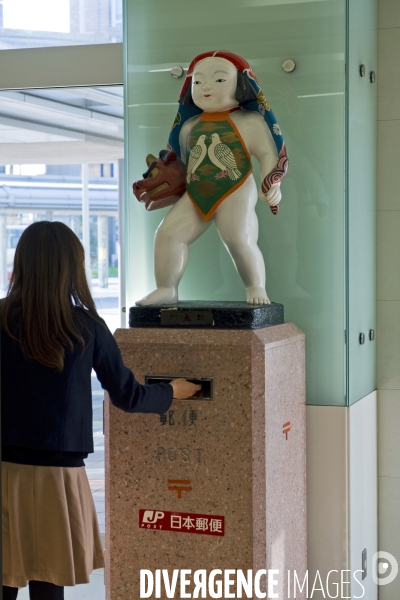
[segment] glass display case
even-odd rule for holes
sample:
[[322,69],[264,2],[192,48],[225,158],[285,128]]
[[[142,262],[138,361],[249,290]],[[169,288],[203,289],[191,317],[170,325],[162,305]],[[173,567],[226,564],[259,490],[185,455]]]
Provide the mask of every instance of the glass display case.
[[[274,216],[264,202],[258,201],[259,243],[266,265],[266,287],[270,300],[284,304],[286,321],[292,321],[305,332],[307,356],[307,402],[311,404],[343,406],[360,398],[375,387],[374,364],[375,343],[368,339],[361,347],[357,331],[374,329],[373,317],[375,303],[372,258],[361,264],[357,249],[366,248],[371,256],[375,248],[373,166],[376,132],[369,121],[376,105],[374,85],[367,87],[363,111],[357,115],[353,105],[356,101],[360,56],[353,50],[351,24],[357,22],[355,13],[362,12],[361,2],[353,3],[352,16],[348,14],[346,0],[318,0],[302,2],[278,0],[205,0],[199,4],[176,0],[172,6],[162,0],[125,2],[125,37],[126,217],[126,249],[127,307],[155,288],[153,272],[153,242],[155,231],[169,208],[147,212],[132,194],[132,183],[146,171],[146,154],[156,154],[166,146],[183,80],[175,75],[185,71],[193,57],[208,50],[229,50],[247,59],[252,66],[282,130],[289,158],[289,171],[282,184],[282,198],[279,215]],[[189,262],[179,288],[181,300],[246,300],[243,284],[213,225],[191,246]],[[376,67],[373,33],[368,20],[374,14],[366,12],[354,33],[354,48],[360,49],[360,39],[367,47],[368,73]],[[371,177],[362,194],[357,182],[366,160]],[[349,361],[354,362],[354,382],[349,376]],[[254,162],[256,181],[260,183],[258,165]]]

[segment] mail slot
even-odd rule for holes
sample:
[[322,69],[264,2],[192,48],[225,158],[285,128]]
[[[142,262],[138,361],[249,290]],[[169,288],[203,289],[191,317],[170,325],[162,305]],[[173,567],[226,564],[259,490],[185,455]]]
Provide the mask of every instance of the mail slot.
[[201,385],[201,389],[192,397],[179,400],[190,400],[209,401],[213,400],[213,378],[196,378],[181,376],[168,376],[146,375],[145,378],[145,383],[148,384],[165,382],[166,383],[170,383],[174,379],[181,377],[183,377],[193,384]]

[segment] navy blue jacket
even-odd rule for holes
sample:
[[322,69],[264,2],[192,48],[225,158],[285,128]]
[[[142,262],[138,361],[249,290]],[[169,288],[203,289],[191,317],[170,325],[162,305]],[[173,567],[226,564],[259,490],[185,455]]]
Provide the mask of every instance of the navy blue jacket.
[[1,414],[2,444],[42,450],[93,453],[91,375],[93,367],[103,388],[108,391],[112,403],[123,411],[162,414],[170,408],[173,397],[172,387],[165,383],[146,385],[139,384],[130,370],[123,363],[120,351],[114,338],[102,319],[96,315],[96,320],[85,314],[84,319],[90,329],[91,336],[81,330],[88,342],[83,353],[80,347],[66,353],[64,370],[59,373],[34,361],[29,361],[25,359],[18,343],[12,340],[5,332],[1,330]]

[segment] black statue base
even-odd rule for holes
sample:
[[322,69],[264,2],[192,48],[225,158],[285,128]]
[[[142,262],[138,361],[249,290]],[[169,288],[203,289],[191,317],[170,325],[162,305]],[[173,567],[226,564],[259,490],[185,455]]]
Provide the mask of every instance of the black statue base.
[[158,327],[224,329],[232,328],[237,329],[256,329],[263,328],[284,323],[284,308],[282,304],[274,303],[267,305],[252,305],[242,302],[187,301],[178,303],[172,306],[164,305],[134,306],[129,309],[129,327],[134,328],[145,328]]

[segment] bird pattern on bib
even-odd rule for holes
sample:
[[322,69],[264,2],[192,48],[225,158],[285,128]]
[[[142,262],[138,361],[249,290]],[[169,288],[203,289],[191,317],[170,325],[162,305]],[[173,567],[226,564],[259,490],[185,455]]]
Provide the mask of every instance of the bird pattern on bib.
[[242,185],[252,171],[251,159],[243,140],[237,128],[229,116],[230,110],[219,113],[203,113],[198,122],[192,129],[188,137],[187,146],[186,175],[186,186],[187,192],[194,205],[204,220],[211,219],[219,205],[231,194]]

